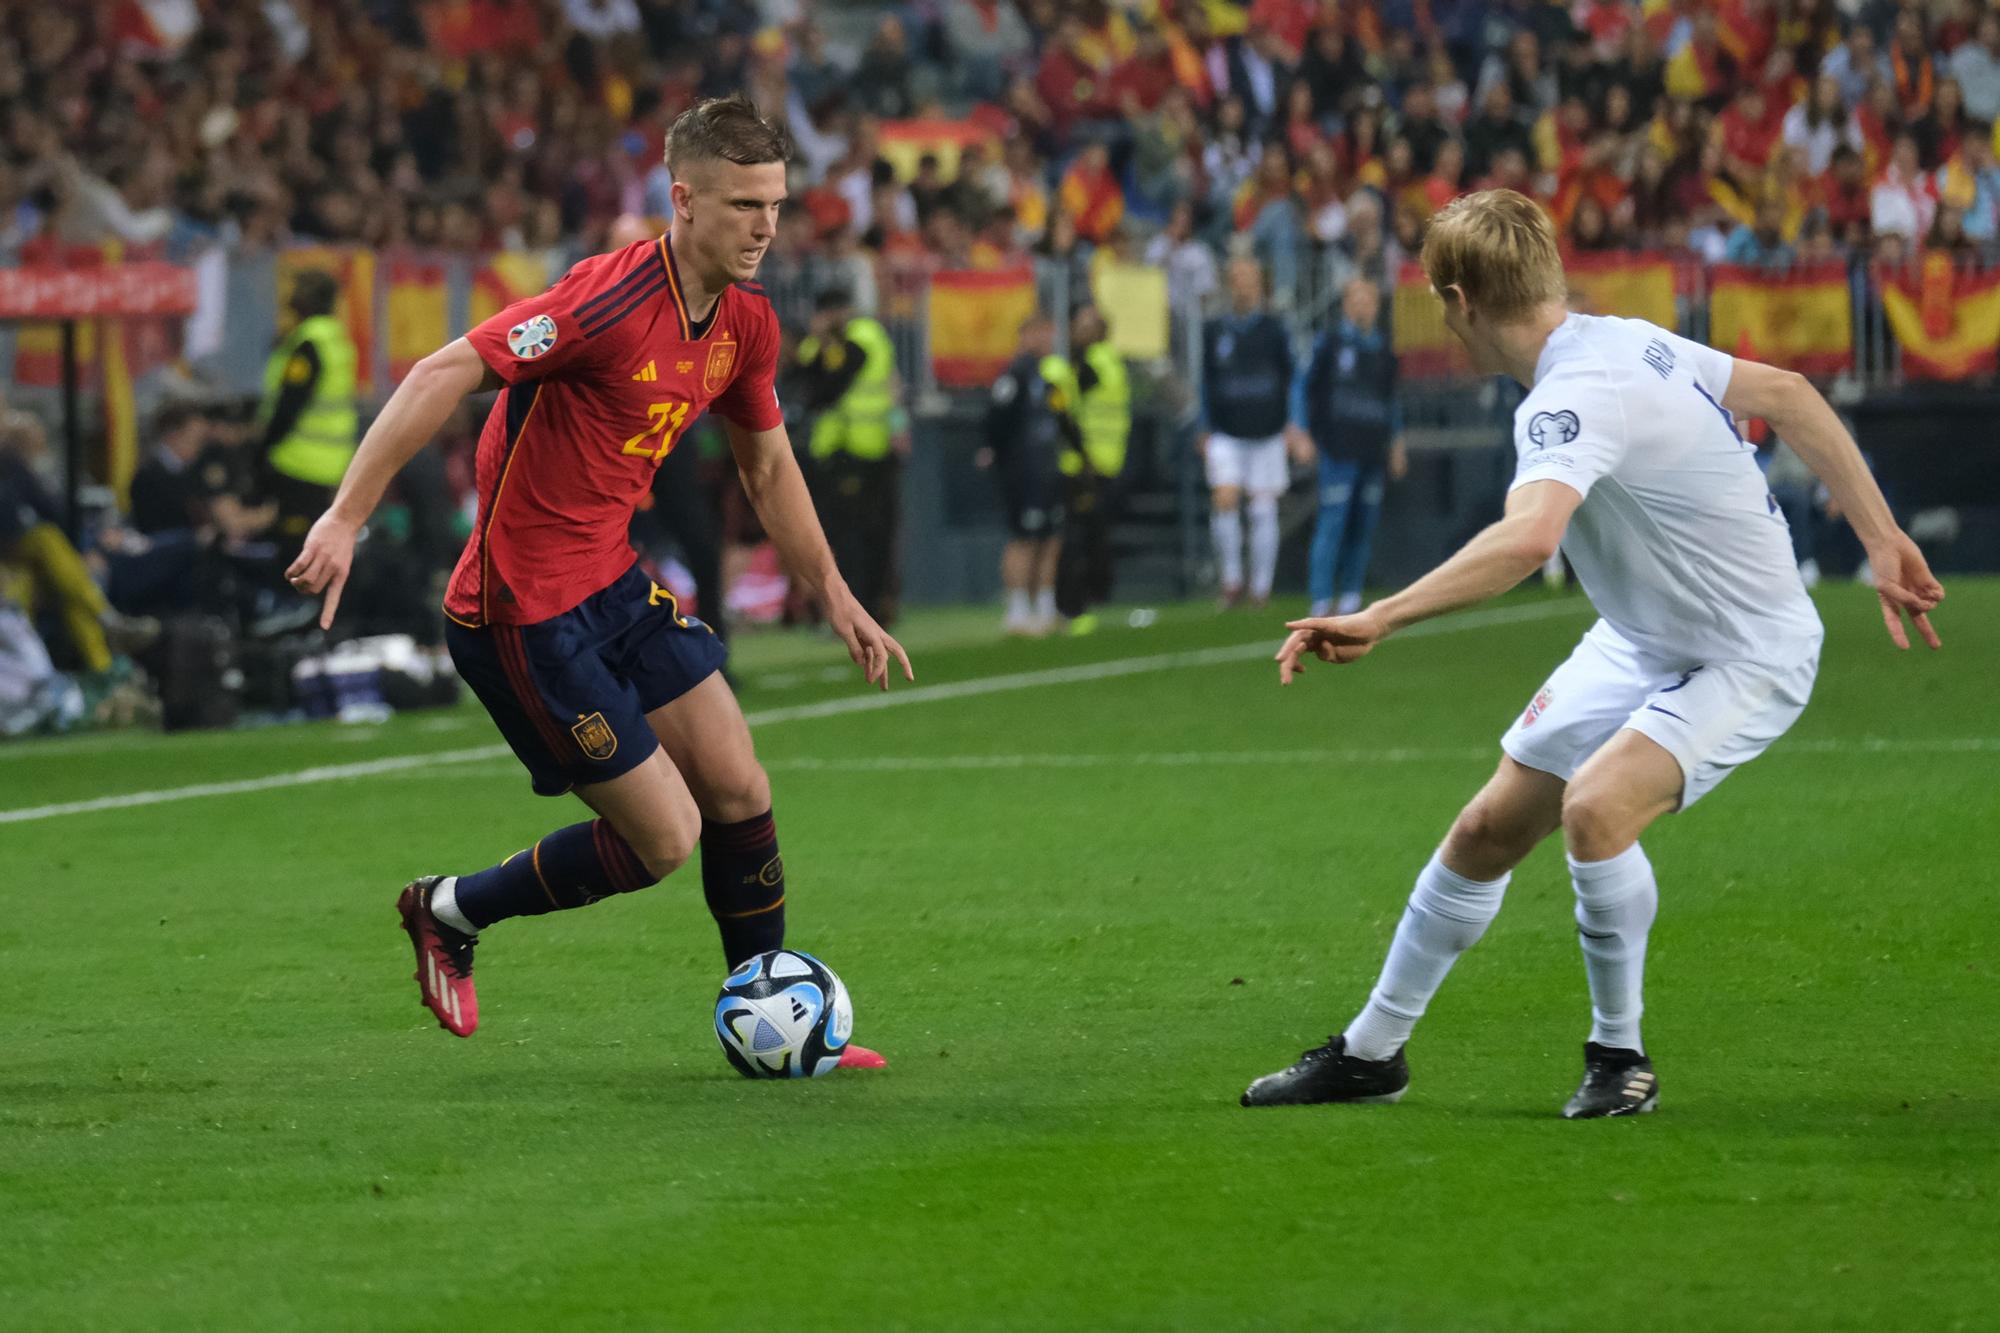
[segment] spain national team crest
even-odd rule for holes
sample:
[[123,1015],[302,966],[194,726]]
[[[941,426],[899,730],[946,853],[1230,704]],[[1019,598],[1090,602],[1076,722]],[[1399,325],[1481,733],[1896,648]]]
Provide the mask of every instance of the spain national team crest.
[[1546,710],[1551,700],[1551,690],[1544,686],[1534,697],[1524,715],[1521,724],[1525,728],[1533,725]]
[[617,736],[601,712],[596,712],[580,719],[571,730],[584,756],[595,761],[602,761],[610,758],[617,751]]
[[737,352],[737,345],[724,338],[709,347],[703,378],[703,388],[706,393],[713,394],[719,393],[727,384],[733,371]]

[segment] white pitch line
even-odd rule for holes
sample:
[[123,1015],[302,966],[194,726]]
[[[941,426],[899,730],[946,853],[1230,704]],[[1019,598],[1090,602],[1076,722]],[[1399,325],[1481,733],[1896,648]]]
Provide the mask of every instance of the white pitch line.
[[[811,757],[805,756],[764,760],[767,771],[792,773],[906,773],[1150,767],[1173,768],[1338,764],[1342,765],[1493,761],[1499,752],[1496,743],[1481,746],[1112,753],[1069,753],[1049,752],[976,755]],[[1783,741],[1767,754],[1774,757],[1838,754],[2000,754],[2000,737],[1913,740],[1861,737]],[[418,767],[392,775],[400,779],[463,779],[468,775],[462,766],[445,773]],[[514,779],[522,776],[518,765],[508,761],[479,768],[472,776]]]
[[[1160,671],[1205,667],[1273,656],[1281,639],[1274,635],[1270,640],[1206,649],[1181,651],[979,678],[932,686],[919,686],[758,711],[746,715],[751,726],[819,718],[934,701],[984,695],[1055,684],[1081,683]],[[1398,639],[1408,639],[1584,613],[1591,609],[1582,601],[1561,601],[1465,613],[1422,623],[1400,633]]]
[[[1206,667],[1248,660],[1275,652],[1275,639],[1253,643],[1159,654],[971,679],[965,681],[848,696],[821,702],[755,711],[745,715],[751,726],[763,726],[1053,685],[1086,682],[1161,671]],[[0,811],[0,825],[218,796],[250,793],[500,757],[508,753],[506,746],[487,746],[318,767],[249,779],[122,794],[77,801]],[[1413,638],[1585,613],[1590,608],[1579,600],[1540,603],[1461,614],[1414,626],[1398,637]]]
[[248,793],[497,758],[509,753],[505,745],[489,745],[473,748],[323,766],[255,778],[123,794],[64,803],[0,811],[0,824],[22,822],[207,797]]

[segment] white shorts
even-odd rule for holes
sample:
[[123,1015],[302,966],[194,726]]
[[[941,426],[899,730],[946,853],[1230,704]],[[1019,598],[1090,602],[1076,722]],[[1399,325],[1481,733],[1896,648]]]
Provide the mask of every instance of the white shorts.
[[1206,453],[1206,479],[1211,490],[1223,487],[1238,488],[1251,495],[1282,496],[1289,488],[1289,466],[1283,436],[1278,435],[1263,439],[1246,439],[1219,433],[1210,433]]
[[1679,809],[1687,808],[1713,788],[1736,767],[1757,756],[1788,729],[1805,708],[1816,674],[1819,645],[1815,640],[1799,658],[1781,667],[1735,660],[1697,665],[1665,664],[1643,652],[1601,619],[1587,632],[1569,658],[1547,680],[1501,740],[1503,750],[1521,764],[1569,781],[1585,761],[1621,729],[1632,728],[1658,743],[1676,759],[1684,777]]

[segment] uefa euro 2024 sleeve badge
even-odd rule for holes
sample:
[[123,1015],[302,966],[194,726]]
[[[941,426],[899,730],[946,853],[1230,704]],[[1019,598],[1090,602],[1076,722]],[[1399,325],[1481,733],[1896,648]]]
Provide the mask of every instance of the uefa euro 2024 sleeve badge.
[[507,340],[510,351],[520,360],[533,360],[547,353],[557,342],[558,334],[554,319],[547,314],[538,314],[510,329]]

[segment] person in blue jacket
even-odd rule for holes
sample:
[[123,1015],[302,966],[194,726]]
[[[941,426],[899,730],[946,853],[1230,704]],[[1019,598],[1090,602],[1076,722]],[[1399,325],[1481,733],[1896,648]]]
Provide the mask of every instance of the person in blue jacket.
[[1317,337],[1303,373],[1294,380],[1293,420],[1302,423],[1318,452],[1319,510],[1310,552],[1309,582],[1313,616],[1359,611],[1371,544],[1388,480],[1401,480],[1408,467],[1397,394],[1397,361],[1380,320],[1381,293],[1372,281],[1358,276],[1346,285],[1340,318]]

